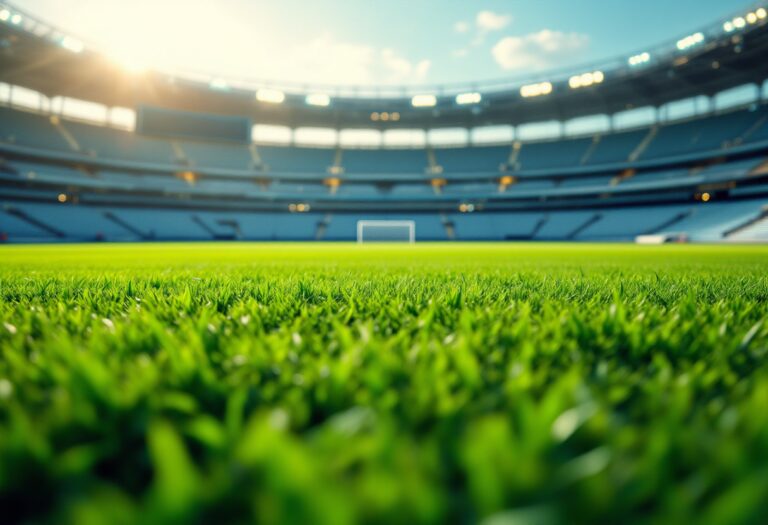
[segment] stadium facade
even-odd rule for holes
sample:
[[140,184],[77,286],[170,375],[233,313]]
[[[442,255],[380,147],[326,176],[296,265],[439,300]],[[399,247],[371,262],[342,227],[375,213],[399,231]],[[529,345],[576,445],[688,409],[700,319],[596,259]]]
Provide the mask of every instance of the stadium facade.
[[[0,189],[0,236],[8,242],[238,239],[249,240],[355,240],[358,220],[415,220],[417,240],[582,240],[627,241],[642,235],[697,241],[755,241],[768,239],[768,89],[768,17],[763,4],[649,50],[602,63],[532,78],[473,85],[381,89],[287,86],[149,71],[130,71],[76,39],[15,8],[0,6]],[[356,129],[383,132],[415,130],[419,140],[399,147],[341,140]],[[301,144],[295,131],[307,128],[333,129],[334,141],[324,146]],[[292,129],[285,144],[253,139],[253,125]],[[428,141],[434,131],[464,129],[462,144]],[[546,138],[524,136],[539,122],[556,131]],[[511,130],[508,137],[479,140],[483,129]],[[673,113],[680,107],[694,108],[679,119]],[[579,122],[597,122],[594,128],[572,125]],[[636,123],[629,116],[651,115]],[[736,94],[736,103],[719,103]]]

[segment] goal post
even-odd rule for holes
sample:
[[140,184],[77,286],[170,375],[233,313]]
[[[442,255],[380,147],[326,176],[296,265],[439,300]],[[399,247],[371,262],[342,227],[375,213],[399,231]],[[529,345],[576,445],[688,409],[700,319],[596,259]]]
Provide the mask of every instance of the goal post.
[[406,242],[411,244],[415,243],[415,221],[411,220],[359,220],[357,223],[357,242],[360,244],[367,242]]

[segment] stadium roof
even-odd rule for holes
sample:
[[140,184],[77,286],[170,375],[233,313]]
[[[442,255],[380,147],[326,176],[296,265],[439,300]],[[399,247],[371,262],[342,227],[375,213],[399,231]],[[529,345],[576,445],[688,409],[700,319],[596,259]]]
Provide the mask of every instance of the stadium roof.
[[634,108],[653,106],[700,95],[710,96],[736,86],[762,83],[768,76],[768,19],[765,8],[753,9],[635,55],[563,71],[546,72],[535,77],[465,85],[371,89],[318,86],[280,86],[153,71],[133,72],[61,31],[16,10],[0,9],[0,81],[33,89],[49,97],[62,96],[86,100],[110,106],[134,107],[148,105],[191,111],[245,115],[262,124],[342,128],[432,128],[467,127],[563,120],[598,114],[611,114]]

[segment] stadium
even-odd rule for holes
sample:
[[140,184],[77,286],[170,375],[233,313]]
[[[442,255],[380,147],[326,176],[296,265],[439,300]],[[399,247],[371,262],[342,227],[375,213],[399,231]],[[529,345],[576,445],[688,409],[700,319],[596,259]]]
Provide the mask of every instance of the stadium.
[[[398,98],[386,89],[379,93],[289,92],[275,88],[230,87],[224,80],[195,81],[156,73],[134,76],[89,50],[53,30],[37,37],[37,20],[26,15],[20,24],[2,24],[5,107],[2,111],[3,212],[0,230],[8,241],[179,240],[355,240],[358,220],[414,220],[416,240],[632,240],[639,235],[669,235],[697,241],[766,239],[763,203],[768,189],[768,169],[763,165],[768,136],[764,95],[766,39],[764,17],[738,31],[725,31],[722,22],[701,33],[703,42],[683,38],[648,53],[651,58],[631,66],[628,57],[514,85],[443,86],[435,95],[421,88]],[[297,144],[297,128],[329,130],[344,139],[345,130],[422,130],[407,147],[333,145],[320,148]],[[475,128],[506,125],[517,130],[517,136],[553,131],[535,124],[554,123],[556,137],[477,144],[472,138]],[[285,127],[289,132],[287,145],[253,143],[252,123]],[[469,130],[462,145],[437,145],[422,136],[443,128]],[[718,94],[747,85],[747,103],[721,109]],[[607,130],[566,132],[567,122],[596,115],[607,115],[596,124]],[[134,129],[119,129],[116,118],[134,122]],[[693,105],[695,114],[674,120],[675,108],[684,114]],[[83,87],[82,77],[95,79]]]
[[[66,28],[44,11],[3,2],[0,13],[0,510],[10,523],[541,523],[764,523],[768,516],[768,361],[768,3],[723,2],[705,24],[646,43],[646,47],[589,61],[560,59],[560,67],[522,67],[517,77],[434,83],[407,81],[427,70],[385,50],[380,55],[406,72],[405,82],[321,83],[227,75],[137,64]],[[458,36],[478,31],[462,57],[508,29],[513,16],[481,11],[475,26],[456,22]],[[519,48],[502,62],[504,47],[534,40],[509,35],[492,48],[499,64],[522,60]],[[587,41],[562,32],[577,50]]]

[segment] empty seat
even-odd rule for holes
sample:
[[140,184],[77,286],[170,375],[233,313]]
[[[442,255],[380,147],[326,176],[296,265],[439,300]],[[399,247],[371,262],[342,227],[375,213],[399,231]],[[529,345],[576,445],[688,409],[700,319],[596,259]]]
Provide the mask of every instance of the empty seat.
[[335,149],[323,148],[263,146],[259,146],[258,151],[264,164],[268,167],[270,173],[305,173],[323,176],[333,164],[335,153]]
[[250,170],[253,166],[253,160],[247,145],[241,144],[196,142],[188,141],[178,142],[192,167],[223,168],[237,170]]
[[346,174],[352,176],[357,173],[364,174],[376,173],[387,174],[411,173],[417,175],[423,174],[428,166],[428,161],[425,149],[349,149],[342,152],[342,166]]
[[499,173],[500,167],[508,161],[511,150],[511,146],[473,146],[457,148],[441,148],[433,150],[438,165],[442,166],[445,173]]
[[518,167],[522,170],[532,170],[550,168],[567,168],[579,166],[583,157],[592,143],[592,138],[588,139],[577,139],[530,143],[524,143],[520,150],[518,158]]

